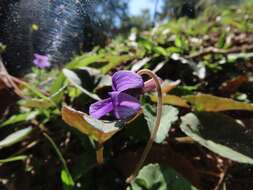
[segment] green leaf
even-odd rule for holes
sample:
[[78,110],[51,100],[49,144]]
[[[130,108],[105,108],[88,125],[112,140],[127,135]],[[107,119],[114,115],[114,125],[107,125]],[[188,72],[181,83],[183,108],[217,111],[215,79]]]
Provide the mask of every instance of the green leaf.
[[180,35],[177,35],[175,39],[175,46],[183,50],[187,49],[188,47],[187,40],[182,38]]
[[60,73],[60,74],[55,80],[52,85],[50,89],[50,93],[51,97],[50,97],[55,103],[59,103],[61,101],[64,94],[64,90],[67,86],[66,78],[63,73]]
[[77,57],[68,64],[67,63],[66,68],[71,69],[76,69],[88,66],[89,65],[96,62],[103,62],[104,60],[104,56],[103,54],[99,55],[101,54],[90,55],[84,54],[84,55]]
[[[187,101],[177,96],[173,95],[166,95],[164,96],[163,97],[163,104],[168,104],[176,106],[188,108],[190,107],[187,103]],[[152,95],[151,97],[150,95],[150,97],[153,102],[157,102],[157,96]]]
[[159,46],[155,46],[153,49],[155,53],[156,53],[165,57],[168,57],[170,55],[166,50],[165,48]]
[[25,88],[29,89],[30,91],[34,93],[34,95],[35,95],[40,98],[47,100],[51,100],[41,92],[40,91],[40,90],[33,86],[33,85],[23,81],[22,84]]
[[64,185],[68,187],[69,186],[74,186],[74,182],[68,171],[67,171],[64,169],[62,169],[61,172],[61,179]]
[[121,129],[123,123],[119,122],[115,122],[105,121],[98,120],[82,112],[74,110],[75,109],[65,106],[62,109],[62,117],[65,122],[71,126],[77,129],[81,132],[87,135],[100,143],[102,143],[108,140],[109,139],[116,133]]
[[251,164],[253,164],[253,130],[246,130],[234,120],[230,117],[223,114],[217,113],[201,112],[196,114],[190,113],[186,114],[185,116],[181,117],[182,122],[180,126],[181,130],[186,134],[203,146],[216,153],[219,155],[237,162]]
[[184,99],[194,106],[198,111],[213,111],[217,112],[217,111],[236,110],[242,110],[253,111],[253,104],[245,103],[233,100],[233,99],[219,97],[206,94],[200,94],[196,95],[192,95],[181,97]]
[[[65,183],[67,188],[69,187],[73,187],[74,185],[74,181],[69,170],[66,162],[61,152],[54,141],[50,136],[45,133],[42,134],[47,138],[47,139],[50,143],[54,149],[57,155],[62,163],[64,169],[61,172],[61,178],[64,183],[64,185]],[[70,185],[67,185],[68,184]]]
[[130,55],[109,55],[105,58],[108,60],[108,64],[107,64],[103,67],[101,69],[101,73],[105,74],[110,71],[110,70],[115,68],[119,65],[126,62],[134,59],[134,57]]
[[8,147],[13,145],[14,144],[18,143],[24,140],[32,131],[32,127],[27,127],[29,128],[22,129],[15,132],[11,134],[2,140],[0,142],[0,149]]
[[20,156],[16,156],[4,159],[0,159],[0,164],[3,164],[16,161],[24,160],[28,157],[25,155],[18,155]]
[[57,77],[54,81],[52,85],[50,90],[50,94],[54,94],[60,89],[62,89],[60,88],[64,85],[65,81],[65,78],[63,74],[62,73],[58,76]]
[[143,167],[140,171],[138,175],[130,187],[127,188],[127,190],[197,190],[193,185],[181,176],[174,170],[172,168],[166,167],[156,164],[150,164],[148,165]]
[[21,102],[21,106],[27,107],[28,108],[41,108],[45,109],[55,106],[52,102],[52,101],[45,99],[37,99],[33,98],[35,99],[25,99],[21,101],[19,102]]
[[[162,143],[168,135],[168,133],[172,125],[178,118],[178,113],[179,113],[178,109],[175,108],[171,106],[166,106],[168,105],[164,106],[163,105],[162,115],[160,124],[155,141],[157,143]],[[147,105],[144,106],[144,116],[147,122],[148,126],[150,130],[151,131],[154,126],[154,122],[155,120],[156,114],[152,106],[147,104]]]
[[38,111],[35,111],[31,112],[22,113],[15,115],[11,116],[11,117],[1,124],[0,123],[0,128],[10,125],[17,124],[15,123],[25,122],[30,120],[34,118],[38,115]]
[[96,100],[100,100],[100,99],[97,95],[92,93],[88,91],[82,87],[82,83],[80,79],[75,72],[72,71],[68,69],[63,69],[63,73],[66,77],[70,83],[80,90],[85,94],[90,97]]
[[217,48],[221,48],[219,49],[225,48],[226,42],[227,33],[225,32],[223,32],[219,38],[218,42],[217,43]]

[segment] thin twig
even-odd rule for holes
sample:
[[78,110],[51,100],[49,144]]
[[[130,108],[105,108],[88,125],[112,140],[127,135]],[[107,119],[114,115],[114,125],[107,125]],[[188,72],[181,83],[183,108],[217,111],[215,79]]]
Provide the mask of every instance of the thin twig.
[[181,143],[192,144],[196,142],[191,138],[192,137],[185,136],[187,137],[178,137],[174,139],[177,143]]
[[137,164],[135,169],[132,175],[128,177],[126,181],[127,183],[131,183],[134,180],[145,161],[147,156],[150,151],[155,138],[160,125],[160,122],[162,114],[162,92],[159,80],[157,76],[151,71],[147,69],[143,69],[138,72],[138,74],[143,75],[147,75],[155,81],[157,93],[158,93],[157,112],[155,123],[149,139],[144,150],[142,155],[138,163]]
[[230,169],[231,163],[232,162],[228,162],[224,169],[220,175],[220,178],[217,184],[214,189],[215,190],[220,190],[223,183],[225,179],[228,172],[229,167]]

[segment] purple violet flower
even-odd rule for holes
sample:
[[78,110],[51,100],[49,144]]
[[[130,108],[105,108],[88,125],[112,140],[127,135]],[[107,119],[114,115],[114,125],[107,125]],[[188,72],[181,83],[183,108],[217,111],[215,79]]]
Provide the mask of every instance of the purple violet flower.
[[132,116],[136,113],[141,109],[141,106],[138,99],[135,97],[131,95],[127,94],[127,90],[132,89],[143,89],[144,87],[144,82],[141,76],[133,72],[129,71],[117,71],[112,77],[112,86],[113,92],[109,92],[109,98],[96,102],[90,105],[89,111],[90,115],[97,119],[99,119],[109,113],[111,113],[118,119],[127,119]]
[[43,55],[37,54],[35,52],[34,57],[35,57],[33,61],[34,65],[35,65],[40,68],[43,69],[51,66],[50,61],[49,63],[49,59],[47,55]]

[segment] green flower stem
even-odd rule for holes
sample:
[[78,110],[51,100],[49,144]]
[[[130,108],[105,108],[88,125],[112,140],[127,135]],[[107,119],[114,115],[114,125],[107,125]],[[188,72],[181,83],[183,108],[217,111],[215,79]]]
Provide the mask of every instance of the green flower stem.
[[138,163],[137,164],[135,169],[132,175],[128,177],[126,181],[127,183],[131,183],[136,177],[140,169],[144,163],[152,147],[152,145],[154,141],[158,130],[160,125],[160,122],[162,114],[162,92],[160,83],[158,77],[151,71],[147,69],[143,69],[138,72],[139,75],[147,75],[154,80],[154,81],[156,85],[157,97],[158,95],[157,106],[156,119],[154,124],[154,128],[152,130],[150,137],[148,141],[141,157]]

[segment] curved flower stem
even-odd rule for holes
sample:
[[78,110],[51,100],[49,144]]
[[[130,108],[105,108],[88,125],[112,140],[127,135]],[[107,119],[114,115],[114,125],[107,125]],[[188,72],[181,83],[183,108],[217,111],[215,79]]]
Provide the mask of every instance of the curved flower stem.
[[150,151],[155,138],[160,125],[160,122],[162,114],[162,92],[160,83],[158,77],[151,71],[147,69],[143,69],[138,72],[138,74],[143,75],[147,75],[154,80],[154,81],[156,85],[157,97],[158,95],[157,108],[156,119],[150,137],[148,141],[141,157],[132,175],[128,177],[126,181],[127,183],[131,183],[134,180],[145,161],[147,156]]

